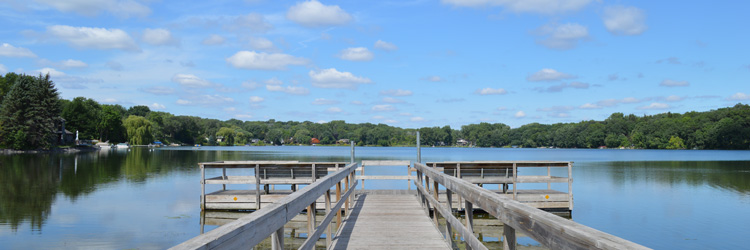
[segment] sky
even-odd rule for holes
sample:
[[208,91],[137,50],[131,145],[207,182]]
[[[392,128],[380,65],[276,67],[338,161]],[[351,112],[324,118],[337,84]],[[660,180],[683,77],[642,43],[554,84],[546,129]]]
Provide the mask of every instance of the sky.
[[63,98],[87,97],[104,104],[145,105],[156,111],[224,120],[235,119],[250,121],[302,121],[325,122],[342,119],[349,123],[381,123],[404,128],[416,128],[449,125],[454,128],[479,122],[502,123],[515,127],[536,122],[546,124],[602,120],[617,112],[642,116],[668,112],[706,111],[750,102],[749,1],[603,1],[581,0],[300,1],[241,0],[237,1],[94,0],[0,0],[0,73],[50,74]]

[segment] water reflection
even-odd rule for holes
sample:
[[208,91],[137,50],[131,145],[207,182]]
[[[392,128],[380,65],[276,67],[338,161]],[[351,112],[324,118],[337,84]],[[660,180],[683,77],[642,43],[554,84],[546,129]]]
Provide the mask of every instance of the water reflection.
[[617,162],[589,163],[583,165],[594,165],[583,171],[601,172],[599,171],[609,172],[613,182],[619,185],[628,182],[653,182],[671,185],[678,185],[685,184],[696,187],[701,186],[707,186],[739,193],[745,195],[750,195],[750,161],[700,161],[696,162],[676,161],[652,161],[648,162],[638,161],[632,162]]

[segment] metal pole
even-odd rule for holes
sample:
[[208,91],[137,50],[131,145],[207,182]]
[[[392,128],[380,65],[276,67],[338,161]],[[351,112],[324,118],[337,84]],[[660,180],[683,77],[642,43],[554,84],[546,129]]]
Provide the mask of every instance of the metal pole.
[[351,156],[350,163],[354,163],[355,161],[355,156],[354,141],[352,141],[350,142],[351,152]]
[[417,162],[420,163],[421,163],[421,150],[420,133],[418,130],[416,133],[417,139],[417,143],[416,141],[417,147]]

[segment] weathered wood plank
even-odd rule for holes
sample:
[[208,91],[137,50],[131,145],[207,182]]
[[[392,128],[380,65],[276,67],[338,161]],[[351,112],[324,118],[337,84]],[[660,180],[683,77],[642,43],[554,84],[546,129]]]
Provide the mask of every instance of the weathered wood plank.
[[419,163],[414,163],[415,167],[429,177],[476,205],[515,229],[523,232],[545,246],[555,249],[649,249],[645,247],[623,239],[565,219],[501,196],[495,193],[454,177],[443,174],[431,168]]
[[415,195],[379,195],[361,194],[356,197],[351,213],[341,226],[331,247],[335,249],[449,249],[450,247],[428,217],[424,213]]

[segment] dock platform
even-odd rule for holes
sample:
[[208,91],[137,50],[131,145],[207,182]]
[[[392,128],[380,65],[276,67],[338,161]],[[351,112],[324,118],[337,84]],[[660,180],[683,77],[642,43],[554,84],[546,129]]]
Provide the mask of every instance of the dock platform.
[[365,194],[357,195],[350,215],[343,223],[332,243],[333,249],[450,249],[451,247],[447,244],[442,235],[429,217],[425,216],[425,212],[415,195],[407,194]]

